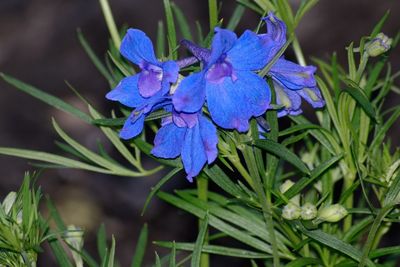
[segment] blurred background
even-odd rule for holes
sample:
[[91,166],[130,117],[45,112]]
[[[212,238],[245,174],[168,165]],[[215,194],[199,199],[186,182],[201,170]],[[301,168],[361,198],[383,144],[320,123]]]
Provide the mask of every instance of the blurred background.
[[[75,95],[69,90],[64,81],[68,81],[105,114],[113,107],[113,103],[108,103],[103,96],[110,90],[106,81],[97,71],[81,47],[76,36],[76,29],[80,28],[98,55],[103,59],[108,45],[108,34],[98,2],[94,0],[0,0],[0,71],[11,75],[48,92],[56,95],[76,106],[84,108]],[[101,223],[105,223],[109,235],[114,234],[117,241],[117,257],[123,266],[127,266],[134,252],[134,242],[138,237],[139,230],[145,222],[149,224],[150,240],[194,241],[197,231],[193,231],[194,217],[185,214],[154,199],[144,216],[139,215],[150,188],[161,178],[157,176],[141,179],[114,177],[72,170],[46,170],[38,182],[46,193],[54,200],[67,223],[78,225],[86,230],[86,246],[94,253],[95,242],[94,235]],[[339,61],[344,62],[346,58],[344,46],[369,34],[376,22],[390,9],[392,14],[384,27],[384,33],[392,37],[399,29],[400,1],[376,0],[323,0],[305,16],[297,31],[302,47],[307,58],[312,56],[326,59],[334,51],[338,52]],[[51,126],[51,117],[55,117],[65,131],[88,147],[96,149],[96,141],[103,138],[100,131],[42,103],[0,81],[0,146],[6,146],[55,152],[59,151],[53,142],[58,138]],[[154,41],[157,28],[157,21],[164,19],[162,0],[109,0],[118,26],[126,25],[144,30]],[[0,200],[7,192],[18,189],[25,171],[36,169],[23,160],[0,155]],[[204,31],[208,30],[206,1],[175,0],[191,21],[193,28],[195,19],[201,21]],[[253,11],[246,11],[238,31],[255,27],[259,18]],[[221,17],[228,19],[236,4],[233,0],[223,0]],[[177,177],[166,185],[166,190],[195,185]],[[400,70],[400,53],[393,51],[392,56],[392,70]],[[393,142],[398,147],[400,127],[398,123],[392,128]],[[146,258],[148,262],[153,262],[155,247],[150,244]],[[41,258],[41,266],[53,266],[52,258]],[[399,105],[399,96],[394,94],[387,106]],[[233,266],[244,266],[239,262],[228,262]],[[214,266],[227,266],[227,260],[224,264],[216,262]],[[297,5],[300,1],[295,0],[292,5]],[[161,254],[166,251],[158,248]]]

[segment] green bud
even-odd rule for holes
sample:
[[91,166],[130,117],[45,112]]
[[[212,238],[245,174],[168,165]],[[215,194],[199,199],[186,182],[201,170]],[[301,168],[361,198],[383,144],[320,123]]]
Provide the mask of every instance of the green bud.
[[322,221],[331,222],[337,222],[344,218],[346,215],[347,217],[348,211],[342,205],[338,204],[333,204],[335,205],[329,205],[322,208],[318,211],[318,219]]
[[383,33],[379,33],[376,37],[366,44],[366,52],[369,56],[374,57],[378,56],[384,53],[390,49],[392,41],[392,38],[390,38],[384,34]]
[[17,194],[15,193],[17,192],[10,192],[3,201],[2,205],[1,205],[5,213],[6,214],[8,215],[10,213],[11,209],[15,202]]
[[[291,179],[287,179],[279,188],[280,192],[283,193],[284,193],[290,189],[294,184],[295,183],[290,180]],[[292,198],[291,197],[290,202],[298,206],[300,205],[300,195],[298,194]]]
[[301,208],[301,218],[304,220],[309,220],[314,219],[317,215],[317,211],[316,206],[310,203],[305,203]]
[[287,203],[289,204],[285,205],[282,211],[282,217],[287,220],[294,220],[299,218],[301,213],[301,209],[296,205],[292,203]]
[[83,244],[84,243],[83,236],[83,232],[80,228],[73,225],[69,225],[67,228],[68,231],[65,240],[70,246],[71,246],[76,250],[70,250],[72,251],[72,255],[75,262],[76,266],[83,266],[83,260],[79,252],[82,250]]

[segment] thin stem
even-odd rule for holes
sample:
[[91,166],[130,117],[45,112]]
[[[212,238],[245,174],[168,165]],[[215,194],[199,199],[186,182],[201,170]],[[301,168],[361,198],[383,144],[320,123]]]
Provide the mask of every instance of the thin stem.
[[217,0],[210,0],[208,1],[209,7],[209,19],[210,31],[213,32],[218,22],[218,11]]
[[234,166],[237,170],[243,177],[253,190],[254,188],[254,184],[251,176],[250,175],[241,163],[239,158],[232,159],[231,156],[229,159],[230,161]]
[[[198,198],[201,200],[206,202],[208,199],[208,179],[201,175],[199,176],[198,176],[196,180],[197,184]],[[205,253],[201,253],[200,263],[200,267],[208,267],[209,265],[209,254]],[[209,236],[208,230],[207,230],[203,245],[207,245],[208,244],[208,240]],[[199,219],[199,228],[202,223],[203,219]]]
[[297,37],[294,37],[292,45],[296,58],[298,62],[301,66],[306,66],[306,62],[301,48],[300,45],[299,41],[298,41]]
[[109,5],[108,0],[99,0],[104,17],[109,31],[113,42],[116,48],[119,49],[121,42],[121,41],[115,22],[112,14],[111,9]]

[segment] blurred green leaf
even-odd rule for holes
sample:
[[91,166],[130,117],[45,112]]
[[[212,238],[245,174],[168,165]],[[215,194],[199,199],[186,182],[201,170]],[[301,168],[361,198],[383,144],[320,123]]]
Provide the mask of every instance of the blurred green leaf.
[[[205,244],[202,248],[202,252],[205,253],[220,255],[224,256],[244,258],[261,259],[271,258],[271,256],[267,254],[252,251],[241,249],[227,247],[214,245],[209,245]],[[195,244],[191,243],[180,243],[160,241],[156,241],[153,243],[159,246],[168,248],[172,248],[174,243],[177,250],[193,251]]]
[[137,243],[136,246],[135,252],[132,260],[131,267],[138,267],[142,266],[142,262],[144,257],[147,243],[148,237],[148,230],[147,223],[146,225],[145,223],[140,232],[139,238]]
[[191,267],[199,267],[200,265],[201,256],[203,244],[207,233],[208,225],[208,215],[206,214],[204,219],[202,220],[196,241],[193,251],[191,263]]
[[3,73],[0,73],[0,76],[8,83],[12,85],[16,88],[42,101],[55,108],[75,116],[88,123],[90,123],[91,119],[89,115],[58,98],[34,87],[14,78]]
[[173,13],[176,19],[181,33],[184,39],[192,41],[193,40],[189,25],[189,24],[184,14],[180,8],[176,4],[172,2],[171,5]]

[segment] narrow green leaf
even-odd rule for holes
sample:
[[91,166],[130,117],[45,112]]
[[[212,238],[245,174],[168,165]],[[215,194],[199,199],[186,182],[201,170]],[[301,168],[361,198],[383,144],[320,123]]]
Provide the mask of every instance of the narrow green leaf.
[[167,25],[168,40],[169,48],[169,56],[174,60],[178,59],[177,58],[177,53],[176,49],[177,45],[176,31],[171,7],[170,0],[163,0]]
[[54,154],[38,151],[32,150],[18,149],[14,148],[0,147],[0,154],[35,160],[47,162],[61,165],[67,167],[71,168],[80,169],[96,172],[108,174],[112,174],[112,171],[97,167],[84,163]]
[[381,30],[384,24],[388,18],[390,13],[390,10],[387,10],[385,14],[376,25],[372,31],[370,35],[371,38],[374,38]]
[[378,258],[384,256],[393,254],[394,255],[398,256],[400,253],[400,246],[393,246],[391,247],[379,248],[372,251],[371,250],[370,257],[371,259]]
[[81,45],[89,57],[92,62],[100,73],[110,82],[114,81],[112,77],[104,65],[96,55],[90,46],[80,29],[78,29],[77,32],[78,39]]
[[309,124],[305,123],[307,124],[300,124],[292,126],[284,130],[279,132],[279,137],[280,137],[298,132],[299,131],[304,131],[308,130],[315,129],[322,131],[327,131],[326,129],[318,125],[313,124]]
[[145,203],[144,203],[141,215],[143,216],[143,215],[147,208],[154,195],[159,191],[162,186],[175,176],[178,172],[182,170],[182,167],[177,167],[179,168],[176,168],[171,171],[160,180],[155,186],[151,188],[151,190],[146,199]]
[[[354,247],[347,243],[346,243],[334,236],[326,233],[320,230],[314,230],[310,231],[304,228],[301,224],[297,224],[297,225],[301,232],[307,236],[318,242],[339,252],[346,255],[351,258],[357,261],[358,262],[360,262],[362,255],[360,251]],[[367,260],[367,265],[370,266],[374,266],[376,265],[369,260]]]
[[199,231],[193,251],[191,263],[191,267],[198,267],[200,266],[200,262],[203,244],[204,242],[208,227],[208,215],[206,214],[205,218],[202,220]]
[[318,0],[308,0],[306,1],[302,1],[300,7],[299,7],[297,12],[295,16],[294,23],[295,27],[296,27],[306,13],[314,6],[320,1]]
[[308,175],[310,174],[310,172],[306,165],[292,152],[288,149],[282,145],[278,143],[271,140],[265,139],[267,140],[259,140],[255,141],[255,146],[259,147],[273,154],[290,163],[299,170],[304,173]]
[[237,5],[231,17],[230,18],[226,28],[232,31],[234,31],[239,23],[245,11],[246,10],[244,6],[240,5]]
[[107,241],[105,225],[103,224],[102,223],[97,233],[97,251],[99,255],[102,262],[104,261],[104,260],[107,256]]
[[172,243],[172,251],[170,255],[169,263],[169,267],[175,267],[176,265],[176,244],[174,240]]
[[120,62],[118,58],[117,60],[109,50],[107,54],[108,56],[120,72],[125,76],[131,76],[136,73],[135,72],[133,69],[133,68],[128,69],[128,67],[121,62]]
[[383,204],[384,206],[394,204],[400,203],[400,172],[398,172],[396,177],[393,179],[391,184],[386,194],[385,193],[385,198],[383,202]]
[[55,238],[51,238],[47,240],[52,251],[54,256],[55,256],[56,260],[60,267],[74,267],[74,266],[69,259],[69,257],[67,253],[65,251],[60,243],[59,239]]
[[225,173],[217,164],[212,165],[214,166],[204,168],[204,171],[211,180],[215,183],[221,188],[233,196],[238,197],[244,196],[243,193],[237,186]]
[[90,116],[87,114],[58,98],[34,87],[3,73],[0,73],[0,76],[8,83],[20,90],[60,110],[75,116],[88,123],[92,122],[91,121]]
[[293,261],[284,266],[289,267],[300,267],[307,266],[316,265],[320,266],[321,265],[321,261],[318,259],[314,258],[310,258],[304,257],[306,258],[299,258]]
[[178,25],[180,29],[180,31],[184,39],[192,41],[193,39],[190,29],[189,24],[184,14],[180,8],[174,3],[171,3],[171,6]]
[[357,71],[356,69],[354,56],[353,47],[353,43],[351,43],[347,48],[347,54],[349,74],[350,79],[354,81],[355,79],[356,81],[356,75]]
[[[264,252],[272,253],[271,246],[258,239],[253,237],[246,232],[240,230],[223,221],[212,215],[209,215],[209,224],[216,229],[225,233],[233,238],[238,240],[243,243]],[[205,218],[206,212],[200,208],[195,206],[194,205],[172,195],[162,192],[160,192],[156,195],[163,200],[175,206],[192,214],[201,219]],[[280,255],[283,257],[287,257],[287,255]]]
[[390,213],[393,208],[394,208],[395,204],[392,203],[388,205],[383,207],[378,213],[374,221],[368,234],[368,238],[363,247],[363,251],[359,266],[360,267],[362,267],[366,265],[367,261],[369,261],[369,253],[374,243],[375,239],[375,238],[383,220],[386,216],[386,215]]
[[385,136],[387,132],[394,123],[400,116],[400,107],[398,107],[393,113],[386,121],[381,127],[380,125],[378,132],[376,133],[374,138],[370,146],[370,151],[372,151],[376,148],[381,145],[384,140]]
[[136,247],[134,255],[132,260],[131,267],[140,267],[143,265],[141,265],[143,260],[146,249],[147,242],[148,238],[148,229],[147,224],[144,224],[143,228],[141,229],[138,241],[136,245]]
[[[208,245],[204,244],[202,248],[202,252],[205,253],[213,254],[232,257],[243,258],[262,259],[271,258],[271,255],[266,254],[247,250],[227,247],[214,245]],[[195,244],[191,243],[180,243],[160,241],[155,241],[154,244],[162,247],[171,248],[175,245],[177,250],[194,251]]]
[[210,32],[214,32],[214,28],[217,26],[218,22],[218,9],[217,0],[208,0],[209,14],[209,20]]
[[237,2],[251,10],[252,10],[261,15],[265,12],[264,11],[256,5],[248,0],[237,0]]
[[93,162],[104,168],[109,170],[113,173],[117,175],[137,177],[143,176],[142,173],[132,171],[114,163],[91,151],[74,140],[67,135],[59,126],[53,118],[53,126],[56,131],[62,139],[83,155],[89,159]]
[[164,52],[165,46],[165,35],[164,24],[162,20],[158,21],[157,34],[156,45],[156,49],[157,57],[160,58],[164,57],[165,56]]
[[353,81],[347,80],[348,84],[351,88],[346,88],[344,89],[362,108],[365,112],[372,120],[376,122],[376,116],[374,108],[362,89],[355,83]]
[[114,236],[112,236],[112,242],[108,258],[108,265],[106,266],[110,267],[114,267],[115,257],[115,248],[116,244]]
[[160,258],[157,252],[155,252],[155,266],[158,267],[162,267],[161,263]]
[[108,0],[99,0],[100,4],[103,14],[105,20],[112,39],[114,45],[117,50],[118,48],[119,50],[121,41],[120,38],[119,33],[116,26]]
[[[319,165],[314,169],[312,171],[310,175],[310,177],[304,177],[302,178],[286,191],[284,195],[289,199],[300,193],[304,188],[313,182],[318,178],[322,178],[322,174],[332,166],[338,162],[343,156],[343,154],[341,154],[333,157],[323,163]],[[279,205],[283,201],[278,201]]]

